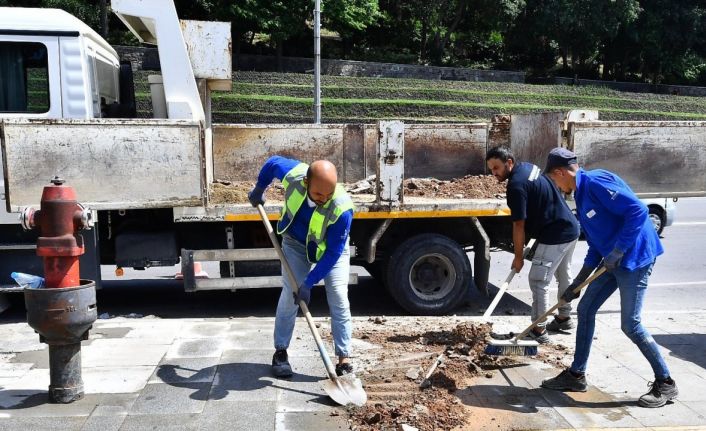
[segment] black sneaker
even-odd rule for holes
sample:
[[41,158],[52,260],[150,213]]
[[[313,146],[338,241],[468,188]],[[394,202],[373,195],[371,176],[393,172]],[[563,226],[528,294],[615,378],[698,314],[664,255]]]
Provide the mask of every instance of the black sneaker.
[[283,350],[277,350],[273,356],[272,361],[272,370],[275,377],[282,378],[291,377],[293,374],[291,366],[288,360],[288,355],[286,350],[282,349]]
[[546,344],[550,342],[550,339],[548,334],[546,330],[545,330],[539,334],[537,333],[533,330],[532,329],[524,339],[526,340],[535,341],[540,344]]
[[566,391],[583,392],[587,391],[587,384],[585,376],[576,377],[571,373],[569,369],[566,369],[557,376],[543,381],[541,385],[542,388],[561,391]]
[[676,384],[672,379],[672,384],[669,384],[664,381],[655,380],[657,381],[648,383],[648,387],[650,387],[650,391],[639,398],[638,403],[641,407],[652,408],[656,408],[664,406],[668,402],[674,399],[678,396],[678,390]]
[[346,374],[349,374],[353,372],[353,368],[351,364],[349,363],[340,363],[335,366],[335,371],[337,376],[342,376]]
[[497,340],[509,340],[514,338],[517,334],[510,332],[505,334],[503,333],[499,333],[491,332],[490,335],[491,338]]
[[546,329],[552,332],[567,331],[573,329],[574,325],[573,321],[570,317],[565,320],[559,320],[557,315],[553,320],[546,325]]

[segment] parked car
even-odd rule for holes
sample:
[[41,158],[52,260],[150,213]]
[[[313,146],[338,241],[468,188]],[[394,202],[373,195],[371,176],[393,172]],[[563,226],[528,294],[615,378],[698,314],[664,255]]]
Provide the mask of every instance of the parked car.
[[654,226],[657,233],[661,235],[665,227],[672,225],[674,221],[676,213],[676,198],[654,198],[650,199],[640,199],[649,208],[649,216]]
[[[649,217],[653,224],[657,233],[661,236],[665,227],[673,225],[676,214],[676,204],[677,198],[644,198],[640,200],[648,207],[649,213]],[[575,203],[572,197],[567,199],[570,208],[575,214]],[[585,239],[582,230],[581,232],[580,239]]]

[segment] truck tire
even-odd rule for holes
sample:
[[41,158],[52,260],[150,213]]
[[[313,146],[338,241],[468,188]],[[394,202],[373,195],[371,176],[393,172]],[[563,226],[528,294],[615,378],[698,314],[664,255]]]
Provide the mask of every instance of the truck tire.
[[390,293],[400,306],[410,313],[422,315],[443,315],[461,304],[472,281],[472,271],[470,262],[465,252],[457,242],[445,236],[437,234],[420,234],[405,241],[398,246],[390,258],[387,268],[387,286]]
[[653,204],[648,207],[648,216],[654,227],[658,235],[661,235],[664,229],[666,222],[666,217],[662,208]]

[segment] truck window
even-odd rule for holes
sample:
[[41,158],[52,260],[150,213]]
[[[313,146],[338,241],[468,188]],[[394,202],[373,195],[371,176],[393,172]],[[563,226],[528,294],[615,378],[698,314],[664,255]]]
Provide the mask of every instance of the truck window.
[[48,111],[50,106],[47,49],[43,44],[32,42],[6,42],[0,42],[0,112],[15,113],[43,113]]

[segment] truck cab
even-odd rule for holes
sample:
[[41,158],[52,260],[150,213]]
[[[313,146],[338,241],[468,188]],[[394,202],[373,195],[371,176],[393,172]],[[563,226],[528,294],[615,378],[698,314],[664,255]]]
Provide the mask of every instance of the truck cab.
[[[0,8],[0,119],[30,119],[41,121],[60,119],[91,119],[113,117],[135,116],[131,69],[128,65],[121,65],[116,51],[97,33],[80,20],[65,11],[56,8]],[[5,200],[4,167],[0,163],[0,258],[14,270],[41,273],[40,261],[35,256],[34,234],[22,232],[17,214],[8,212]],[[85,277],[99,279],[98,263],[94,253],[87,253],[85,260]],[[9,273],[0,274],[0,285],[10,285]],[[95,238],[87,238],[88,249],[95,245]],[[125,87],[121,95],[121,78]]]
[[0,8],[0,63],[3,69],[3,78],[0,82],[0,115],[4,118],[98,118],[108,116],[108,107],[119,101],[119,86],[120,64],[117,53],[103,38],[81,21],[63,10],[32,8]]

